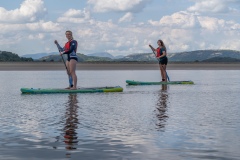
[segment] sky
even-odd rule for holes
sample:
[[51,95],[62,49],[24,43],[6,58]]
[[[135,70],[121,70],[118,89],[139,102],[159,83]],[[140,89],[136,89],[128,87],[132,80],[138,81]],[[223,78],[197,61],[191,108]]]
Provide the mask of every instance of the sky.
[[63,46],[67,41],[65,34],[65,30],[72,30],[74,39],[78,41],[78,53],[89,54],[99,52],[107,52],[115,56],[122,55],[127,55],[135,53],[150,53],[151,51],[148,45],[151,44],[157,48],[157,40],[163,40],[167,48],[167,53],[211,49],[223,49],[240,50],[240,0],[70,0],[0,0],[0,50],[13,52],[21,56],[27,54],[58,52],[53,40],[58,40],[59,44]]

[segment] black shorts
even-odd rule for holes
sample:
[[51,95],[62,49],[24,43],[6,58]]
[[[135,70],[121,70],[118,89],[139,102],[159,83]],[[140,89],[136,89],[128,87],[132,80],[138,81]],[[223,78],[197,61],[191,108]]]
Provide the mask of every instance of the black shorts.
[[70,57],[72,58],[68,58],[67,61],[70,61],[72,59],[76,60],[78,63],[78,58],[74,57]]
[[159,63],[159,64],[163,65],[167,65],[168,62],[168,58],[166,57],[162,58],[160,58]]

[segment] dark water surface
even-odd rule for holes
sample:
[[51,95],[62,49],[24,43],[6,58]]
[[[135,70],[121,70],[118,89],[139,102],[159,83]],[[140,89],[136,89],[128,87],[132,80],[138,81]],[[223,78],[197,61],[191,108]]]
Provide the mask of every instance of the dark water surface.
[[67,86],[67,77],[64,71],[0,71],[0,78],[0,156],[0,160],[24,160],[29,159],[33,160],[90,159],[102,159],[106,160],[113,159],[134,159],[138,160],[157,159],[166,159],[170,160],[181,159],[240,159],[240,97],[240,71],[222,70],[215,71],[211,70],[170,70],[168,74],[172,80],[193,80],[196,85],[140,86],[126,86],[125,80],[160,81],[159,71],[77,71],[80,87],[114,86],[119,85],[125,89],[122,93],[64,94],[21,95],[20,87],[49,88],[62,88]]

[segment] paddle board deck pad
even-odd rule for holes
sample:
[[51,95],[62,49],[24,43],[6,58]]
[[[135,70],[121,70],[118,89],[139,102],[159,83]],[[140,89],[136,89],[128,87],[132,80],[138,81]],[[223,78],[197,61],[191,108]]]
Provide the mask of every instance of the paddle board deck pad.
[[119,86],[114,86],[116,87],[100,87],[84,88],[79,88],[75,90],[66,89],[52,88],[22,88],[20,89],[22,93],[27,94],[40,94],[57,93],[88,93],[105,92],[122,92],[123,90],[123,88]]
[[194,84],[194,82],[192,81],[172,81],[168,82],[170,81],[166,82],[148,82],[138,81],[130,80],[126,80],[126,83],[129,85],[154,85],[169,84]]

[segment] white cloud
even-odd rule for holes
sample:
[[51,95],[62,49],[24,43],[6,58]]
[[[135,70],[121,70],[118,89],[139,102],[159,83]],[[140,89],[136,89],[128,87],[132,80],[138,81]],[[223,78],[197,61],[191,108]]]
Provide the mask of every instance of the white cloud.
[[52,21],[47,22],[41,21],[33,23],[19,24],[11,24],[13,23],[8,24],[4,23],[5,24],[0,24],[0,33],[2,34],[6,34],[6,35],[10,34],[14,34],[18,32],[26,33],[26,34],[30,32],[46,32],[44,33],[53,32],[57,32],[61,29],[59,24],[51,22]]
[[42,39],[46,36],[44,34],[40,33],[39,34],[33,35],[32,34],[27,37],[32,40],[35,39]]
[[237,23],[233,21],[226,21],[222,19],[220,19],[209,17],[198,17],[199,21],[199,24],[200,22],[202,28],[215,32],[228,31],[236,30],[236,31],[240,29],[240,24]]
[[[74,37],[79,43],[79,52],[87,54],[94,52],[109,51],[110,53],[114,53],[114,55],[127,54],[132,52],[137,53],[144,53],[144,46],[149,44],[143,44],[144,39],[146,38],[151,31],[147,27],[146,30],[138,26],[119,26],[111,21],[103,22],[104,21],[89,20],[92,22],[91,25],[88,23],[82,23],[81,25],[75,24],[71,24],[72,29]],[[64,35],[59,36],[59,33],[58,36],[60,38],[59,43],[64,44],[66,40]],[[65,24],[63,22],[62,27],[65,28],[70,24]]]
[[220,13],[224,13],[229,12],[234,10],[236,10],[232,8],[228,5],[231,3],[234,3],[238,1],[236,0],[193,0],[197,2],[196,3],[195,5],[188,8],[187,10],[191,12],[201,12],[199,13],[203,12],[203,13],[207,12]]
[[90,17],[89,12],[85,11],[87,10],[85,8],[82,12],[81,10],[70,9],[66,12],[65,12],[64,16],[67,17],[73,17],[80,18],[78,17],[89,18]]
[[40,21],[39,22],[33,23],[29,23],[25,25],[24,24],[22,24],[28,28],[26,29],[32,30],[30,31],[46,32],[57,32],[61,30],[59,29],[61,29],[59,24],[49,21],[48,22]]
[[90,12],[85,9],[82,11],[80,10],[70,9],[64,13],[61,17],[59,17],[57,21],[60,22],[76,23],[83,23],[90,19],[91,15],[90,17]]
[[152,0],[88,0],[88,3],[94,6],[94,11],[97,12],[107,12],[111,11],[124,12],[139,12]]
[[[235,30],[240,30],[240,24],[233,22],[234,24],[231,25],[230,29]],[[230,21],[229,23],[231,23]],[[240,33],[239,32],[239,34],[240,34]]]
[[151,25],[156,26],[166,26],[176,28],[174,27],[181,28],[198,28],[199,26],[199,22],[197,16],[198,15],[196,15],[182,11],[173,14],[169,16],[164,16],[159,20],[161,21],[154,21],[150,20],[148,21]]
[[131,22],[133,19],[133,14],[129,12],[127,13],[122,17],[119,19],[119,23],[124,22]]
[[202,28],[213,31],[219,31],[220,28],[224,28],[225,24],[224,20],[220,20],[216,18],[208,17],[199,17],[200,23],[202,27]]
[[[27,38],[32,38],[32,41],[42,40],[45,43],[39,44],[39,48],[41,45],[43,50],[45,48],[50,48],[54,51],[55,47],[52,41],[56,38],[62,46],[67,41],[64,34],[66,28],[72,30],[74,38],[79,42],[79,47],[78,52],[86,54],[96,52],[106,51],[115,55],[127,55],[133,53],[143,53],[150,52],[148,45],[150,43],[157,47],[156,43],[158,39],[162,39],[166,45],[169,53],[174,52],[179,52],[188,50],[205,49],[212,49],[229,48],[236,49],[240,47],[235,43],[240,41],[235,37],[239,37],[239,30],[240,24],[215,18],[189,15],[185,14],[176,15],[177,13],[169,16],[170,20],[174,21],[179,15],[182,20],[176,20],[178,22],[172,23],[169,21],[165,20],[166,16],[155,22],[159,25],[154,25],[150,23],[144,23],[140,25],[128,24],[119,26],[118,24],[111,21],[104,22],[91,19],[86,20],[92,23],[81,23],[81,26],[77,23],[62,23],[59,27],[57,31],[53,28],[48,34],[44,29],[43,24],[38,24],[27,26],[19,26],[22,30],[27,29],[26,33],[22,35],[18,35],[19,40],[24,36],[31,36]],[[190,17],[195,20],[191,23],[183,20]],[[42,30],[39,35],[38,30]],[[30,30],[32,34],[28,34]],[[58,25],[55,24],[57,29]]]
[[[7,10],[4,8],[0,7],[0,31],[1,37],[0,44],[1,50],[5,50],[13,52],[19,54],[19,55],[24,54],[31,52],[38,51],[45,47],[45,45],[49,45],[50,35],[62,30],[60,25],[51,21],[44,21],[45,16],[47,12],[47,10],[44,6],[43,0],[24,0],[20,7],[12,10]],[[31,45],[31,48],[28,47]]]
[[44,4],[42,0],[26,0],[21,4],[20,8],[19,8],[12,10],[9,11],[1,7],[0,8],[0,22],[5,23],[11,23],[28,22],[33,22],[42,19],[45,15],[47,11],[47,10],[44,6]]
[[[231,49],[229,48],[235,49],[239,48],[236,44],[237,37],[240,35],[239,31],[240,27],[240,24],[233,21],[228,21],[221,19],[211,17],[203,16],[181,11],[167,16],[162,17],[159,21],[148,20],[149,24],[153,26],[154,31],[152,35],[151,33],[151,38],[157,38],[156,34],[165,41],[168,48],[170,52],[175,52],[188,50],[205,49]],[[157,28],[160,30],[157,33]]]
[[[236,38],[237,39],[232,39],[230,42],[228,39],[223,41],[222,42],[219,48],[220,49],[225,49],[236,50],[240,50],[238,46],[239,46],[240,42],[240,39]],[[239,34],[238,36],[240,36]]]

